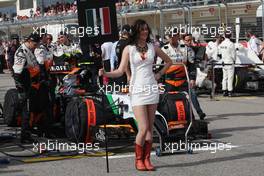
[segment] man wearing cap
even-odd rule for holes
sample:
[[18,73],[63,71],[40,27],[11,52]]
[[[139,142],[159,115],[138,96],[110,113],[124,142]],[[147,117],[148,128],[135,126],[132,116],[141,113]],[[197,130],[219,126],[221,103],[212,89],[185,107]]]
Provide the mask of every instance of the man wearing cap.
[[22,44],[17,50],[15,54],[14,59],[13,72],[14,70],[13,76],[18,93],[18,96],[21,109],[21,116],[22,120],[21,125],[21,143],[30,143],[34,142],[34,141],[31,136],[30,127],[29,120],[30,122],[30,118],[29,109],[32,107],[29,107],[29,103],[30,95],[32,91],[33,88],[38,89],[40,85],[39,86],[40,72],[40,68],[34,53],[35,48],[37,47],[40,40],[40,39],[38,34],[31,34],[30,36],[26,38],[25,43]]
[[[188,58],[184,57],[184,53],[182,52],[181,45],[179,45],[179,35],[175,33],[173,35],[169,35],[169,43],[163,46],[162,48],[163,52],[165,52],[172,60],[172,61],[174,64],[179,63],[186,63]],[[161,64],[161,60],[159,57],[156,63]]]
[[[204,119],[206,115],[202,110],[198,101],[196,94],[194,90],[196,76],[195,55],[195,51],[190,47],[192,46],[187,44],[183,45],[184,44],[179,44],[179,36],[180,35],[175,32],[173,34],[169,36],[169,44],[166,45],[162,47],[162,49],[171,59],[173,63],[174,64],[185,64],[188,69],[188,73],[190,80],[191,94],[191,98],[194,106],[201,120],[203,120]],[[186,82],[182,81],[187,78],[186,77],[184,67],[180,65],[172,65],[167,71],[165,81],[166,85],[166,89],[167,91],[184,90],[187,88]],[[192,37],[186,36],[186,39],[191,39],[192,41]],[[159,58],[158,57],[157,63],[159,64],[161,63]]]

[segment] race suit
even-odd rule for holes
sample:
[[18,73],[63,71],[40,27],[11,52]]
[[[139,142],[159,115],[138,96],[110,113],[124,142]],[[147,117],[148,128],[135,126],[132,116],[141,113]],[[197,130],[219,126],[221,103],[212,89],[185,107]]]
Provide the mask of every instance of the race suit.
[[63,65],[67,64],[74,65],[76,64],[76,60],[72,59],[76,56],[80,54],[82,54],[81,50],[78,44],[75,44],[73,43],[69,45],[62,44],[56,45],[54,47],[53,53],[55,57],[54,59],[55,65]]
[[17,50],[15,54],[14,59],[13,71],[14,71],[13,75],[15,83],[18,92],[20,107],[21,105],[21,116],[22,120],[21,127],[21,137],[26,137],[30,135],[30,127],[29,123],[30,119],[30,114],[29,114],[31,107],[30,99],[32,96],[31,94],[33,89],[38,90],[40,86],[39,82],[40,80],[40,68],[35,56],[34,55],[32,51],[24,44],[22,44]]
[[225,91],[227,90],[231,92],[232,90],[233,92],[233,83],[235,67],[234,64],[236,59],[235,54],[235,47],[234,43],[229,40],[231,39],[226,38],[219,46],[219,54],[221,55],[223,63],[226,64],[233,64],[231,65],[224,65],[223,68],[223,75],[222,86],[222,90]]
[[217,42],[209,42],[206,48],[206,53],[208,57],[209,60],[213,59],[213,60],[217,61],[219,60],[218,55],[219,52],[218,49],[219,44],[218,46]]
[[41,127],[45,128],[46,129],[42,131],[48,130],[47,129],[49,125],[52,121],[53,113],[52,114],[53,105],[55,101],[55,96],[56,78],[52,75],[49,72],[50,68],[53,64],[53,54],[46,44],[41,43],[39,47],[35,49],[35,55],[38,62],[40,66],[41,74],[41,84],[39,92],[39,97],[43,104],[42,108],[44,113],[46,117],[45,121],[43,122]]
[[[162,49],[171,59],[173,63],[174,64],[178,63],[182,63],[185,64],[188,70],[188,74],[191,81],[196,79],[196,73],[195,58],[195,54],[192,48],[184,46],[183,47],[179,46],[176,48],[170,45],[172,44],[168,44],[164,46],[163,45]],[[183,80],[177,82],[177,78],[184,79],[186,78],[184,67],[180,65],[173,65],[167,70],[166,75],[165,82],[170,85],[174,87],[178,87],[182,85],[184,83]],[[159,57],[156,63],[160,64],[162,61]],[[172,88],[168,88],[169,90]]]
[[[196,72],[195,54],[194,50],[190,47],[185,46],[181,46],[181,45],[176,48],[175,48],[170,44],[166,44],[162,49],[171,59],[173,63],[173,64],[182,63],[186,65],[190,81],[191,80],[195,80],[196,78],[197,70]],[[177,90],[184,91],[188,91],[188,84],[186,81],[186,74],[184,66],[178,65],[172,65],[167,71],[165,80],[166,86],[166,90],[169,91],[179,91]],[[203,112],[201,108],[195,92],[194,88],[191,88],[190,90],[192,102],[198,114],[203,114]]]
[[52,62],[53,58],[53,54],[52,49],[50,49],[47,45],[43,44],[40,44],[40,46],[34,50],[36,51],[34,52],[37,60],[39,64],[44,65],[45,65],[45,67],[46,69],[49,65],[46,64],[52,64],[49,62]]

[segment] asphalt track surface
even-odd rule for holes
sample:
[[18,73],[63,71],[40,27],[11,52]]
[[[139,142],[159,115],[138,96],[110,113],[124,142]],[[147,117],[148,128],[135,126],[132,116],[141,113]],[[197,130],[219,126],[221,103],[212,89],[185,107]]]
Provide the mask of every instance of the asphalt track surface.
[[[132,151],[128,149],[109,157],[110,173],[106,174],[106,163],[104,157],[84,157],[77,159],[67,159],[59,161],[41,162],[31,164],[27,164],[11,160],[11,164],[7,165],[0,165],[0,175],[5,176],[85,176],[116,175],[120,176],[141,175],[174,176],[263,176],[264,170],[264,107],[264,99],[262,95],[248,95],[242,94],[238,96],[230,98],[224,98],[220,96],[216,97],[218,101],[213,101],[207,96],[203,96],[199,98],[201,105],[207,115],[206,120],[210,122],[209,126],[209,130],[212,135],[212,139],[208,141],[211,145],[206,149],[195,149],[193,154],[179,153],[157,157],[153,149],[152,162],[158,169],[154,172],[139,172],[134,169],[134,155]],[[13,81],[9,74],[0,75],[0,102],[3,102],[3,98],[6,90],[13,86]],[[2,124],[0,127],[0,133],[5,128]],[[218,149],[214,148],[218,145]],[[0,154],[0,157],[4,155]]]

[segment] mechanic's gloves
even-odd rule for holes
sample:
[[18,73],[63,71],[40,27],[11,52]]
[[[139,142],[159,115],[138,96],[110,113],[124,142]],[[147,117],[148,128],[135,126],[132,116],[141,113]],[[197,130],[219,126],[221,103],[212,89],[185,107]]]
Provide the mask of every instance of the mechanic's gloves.
[[18,74],[14,73],[13,77],[15,82],[15,85],[19,93],[21,92],[25,92],[25,85],[23,83],[21,76],[21,74]]
[[15,74],[13,75],[15,82],[15,83],[18,93],[18,100],[20,104],[22,104],[26,102],[27,96],[24,84],[23,83],[21,78],[21,74]]

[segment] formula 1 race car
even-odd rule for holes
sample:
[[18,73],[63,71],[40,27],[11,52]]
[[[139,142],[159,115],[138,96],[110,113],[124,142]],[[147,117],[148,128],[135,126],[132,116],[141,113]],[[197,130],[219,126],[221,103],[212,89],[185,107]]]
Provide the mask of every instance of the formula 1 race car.
[[[78,63],[78,67],[71,68],[63,65],[53,65],[49,72],[57,78],[56,99],[52,106],[53,112],[53,123],[60,122],[68,139],[75,142],[92,142],[100,140],[101,136],[98,135],[103,124],[107,126],[107,134],[118,138],[121,136],[129,137],[134,136],[137,131],[137,125],[136,118],[132,110],[130,103],[130,98],[128,93],[117,92],[109,93],[100,92],[98,86],[91,80],[93,76],[91,69],[93,63]],[[176,93],[165,92],[164,94],[161,94],[158,109],[155,114],[155,132],[161,146],[157,148],[157,155],[161,155],[164,150],[165,142],[172,141],[184,140],[200,136],[207,137],[208,130],[206,122],[197,121],[194,119],[188,94],[182,92]],[[18,99],[18,94],[16,89],[11,89],[6,92],[4,107],[4,114],[5,122],[10,126],[20,126],[20,117]],[[33,122],[32,128],[36,125]],[[32,116],[33,119],[37,117]]]
[[[234,64],[235,68],[234,79],[233,83],[235,92],[254,91],[264,91],[264,64],[262,60],[252,50],[248,49],[246,44],[242,42],[238,43],[239,32],[237,32],[237,43],[235,43],[236,53],[236,60]],[[197,73],[196,84],[201,88],[212,89],[212,84],[213,86],[212,80],[214,80],[216,91],[220,91],[222,87],[222,68],[224,65],[220,55],[217,60],[210,60],[207,66],[202,67],[202,69],[197,69]],[[214,69],[212,72],[212,67]]]

